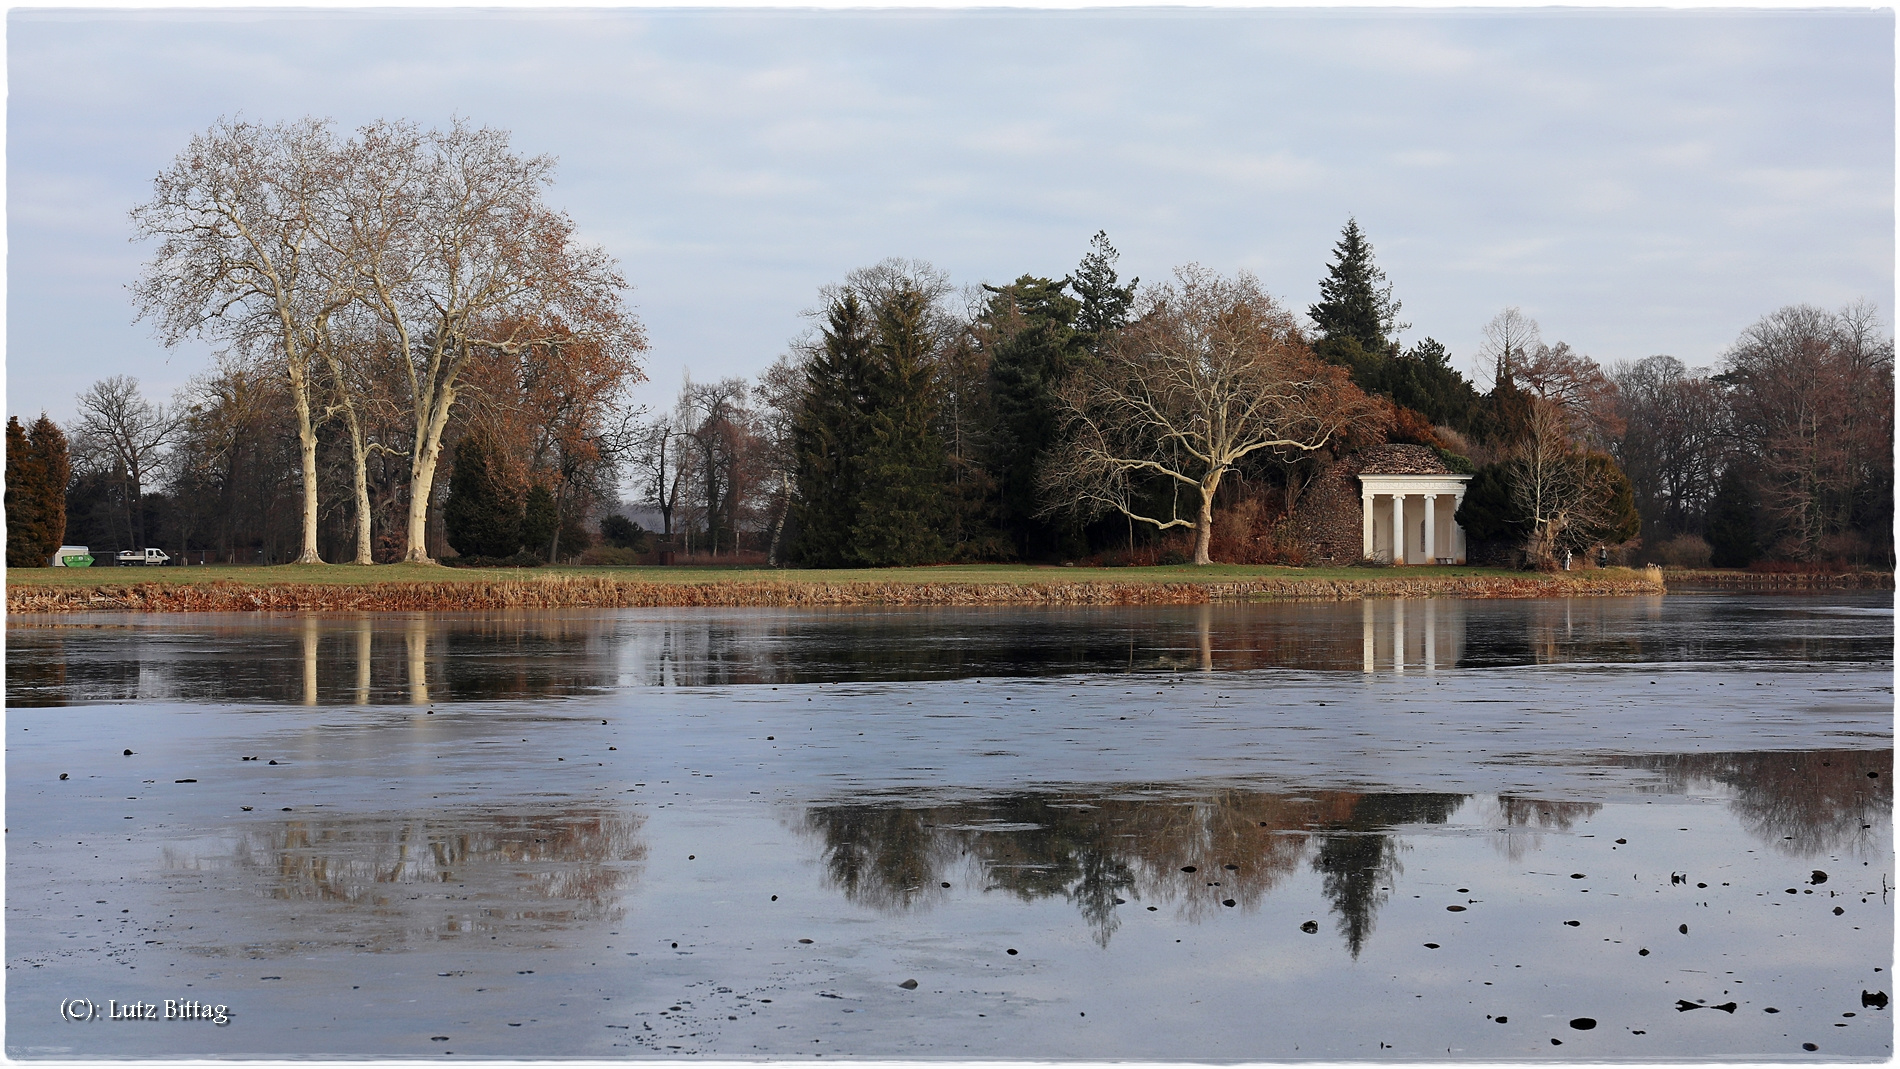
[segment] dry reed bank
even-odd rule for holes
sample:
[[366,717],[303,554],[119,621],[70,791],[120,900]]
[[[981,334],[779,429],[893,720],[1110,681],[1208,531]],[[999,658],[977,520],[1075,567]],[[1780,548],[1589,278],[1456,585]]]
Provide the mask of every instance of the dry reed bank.
[[1390,597],[1526,598],[1652,594],[1664,592],[1659,572],[1610,569],[1551,575],[1469,568],[1395,569],[1300,569],[1232,566],[1108,569],[985,566],[839,571],[788,571],[704,569],[550,569],[498,572],[409,567],[355,568],[313,566],[239,569],[203,568],[147,574],[9,572],[6,604],[9,614],[93,611],[188,612],[309,611],[341,612],[442,611],[561,608],[1062,605],[1194,604],[1238,600],[1349,600]]

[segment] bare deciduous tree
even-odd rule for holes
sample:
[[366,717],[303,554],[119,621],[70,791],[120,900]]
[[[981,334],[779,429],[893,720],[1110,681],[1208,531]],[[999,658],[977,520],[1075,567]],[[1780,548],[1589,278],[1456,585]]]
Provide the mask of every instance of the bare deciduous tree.
[[146,530],[142,502],[144,486],[162,466],[165,450],[179,430],[179,421],[162,406],[142,398],[137,378],[122,375],[100,380],[77,398],[79,422],[74,439],[74,453],[81,469],[106,474],[121,483],[130,545],[143,548],[146,544]]
[[805,381],[804,363],[792,354],[784,354],[762,373],[753,391],[757,400],[756,421],[760,442],[759,468],[768,510],[767,562],[776,568],[782,564],[784,531],[791,508],[795,484],[796,457],[793,434]]
[[1797,559],[1864,554],[1871,546],[1849,547],[1842,540],[1881,538],[1891,525],[1894,379],[1894,342],[1880,333],[1871,306],[1857,305],[1834,314],[1811,306],[1790,306],[1750,326],[1726,355],[1725,383],[1729,383],[1737,446],[1759,471],[1761,503],[1781,542],[1776,551]]
[[155,181],[152,199],[131,212],[137,237],[159,239],[159,248],[132,289],[141,318],[152,320],[167,346],[196,335],[220,339],[237,351],[279,353],[290,384],[298,425],[303,477],[301,563],[321,563],[317,546],[317,440],[312,416],[313,368],[321,318],[348,303],[354,294],[334,289],[336,273],[322,271],[316,262],[327,254],[318,236],[321,197],[335,182],[329,131],[324,121],[308,119],[271,126],[224,119],[197,137]]
[[1568,421],[1572,437],[1603,449],[1623,432],[1624,426],[1618,407],[1616,385],[1593,360],[1561,341],[1553,345],[1535,344],[1523,353],[1512,369],[1512,380],[1535,398],[1555,404]]
[[1583,449],[1573,437],[1574,415],[1558,400],[1539,398],[1533,401],[1525,435],[1504,463],[1514,504],[1531,529],[1525,548],[1532,565],[1551,569],[1566,550],[1581,550],[1594,541],[1619,541],[1634,536],[1635,528],[1622,529],[1628,506],[1625,480],[1609,455]]
[[641,424],[637,430],[631,454],[635,482],[649,502],[661,513],[662,536],[670,542],[674,534],[674,518],[680,503],[681,483],[684,476],[682,434],[672,414],[668,413]]
[[554,161],[547,156],[523,157],[514,152],[504,131],[471,128],[458,121],[445,131],[396,138],[395,155],[411,143],[422,156],[413,168],[390,165],[371,169],[387,187],[368,202],[389,221],[363,228],[380,236],[386,229],[398,236],[360,246],[356,266],[370,303],[383,319],[402,355],[414,429],[410,457],[407,560],[428,561],[425,537],[428,508],[442,442],[469,361],[514,355],[535,346],[584,340],[622,353],[644,350],[644,335],[619,298],[626,285],[605,251],[576,242],[571,221],[543,204],[540,190],[550,181]]
[[[1344,369],[1321,363],[1309,351],[1292,318],[1245,273],[1231,280],[1192,265],[1177,270],[1175,281],[1146,291],[1139,319],[1121,331],[1098,366],[1084,368],[1063,385],[1059,395],[1067,415],[1066,441],[1042,473],[1046,500],[1097,514],[1111,509],[1161,530],[1180,527],[1196,531],[1194,563],[1208,565],[1213,502],[1223,478],[1248,455],[1271,449],[1319,450],[1352,428],[1378,420],[1384,409],[1351,384]],[[1130,491],[1131,476],[1157,476],[1199,493],[1196,519],[1148,516],[1136,511]]]
[[1514,368],[1522,364],[1531,351],[1542,345],[1539,325],[1514,306],[1499,313],[1482,329],[1484,340],[1477,351],[1481,361],[1474,369],[1474,383],[1480,387],[1480,392],[1487,392],[1500,382],[1508,380]]
[[1631,481],[1638,508],[1644,517],[1646,543],[1661,541],[1651,535],[1674,536],[1699,533],[1719,476],[1726,435],[1726,412],[1718,385],[1700,371],[1692,371],[1672,356],[1660,355],[1613,368],[1625,429],[1612,452]]

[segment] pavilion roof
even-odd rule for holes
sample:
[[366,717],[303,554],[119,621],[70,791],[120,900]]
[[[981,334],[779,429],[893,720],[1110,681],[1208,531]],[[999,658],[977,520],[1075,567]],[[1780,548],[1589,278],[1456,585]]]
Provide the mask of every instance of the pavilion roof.
[[1388,444],[1361,449],[1357,454],[1363,463],[1360,475],[1451,475],[1456,473],[1442,461],[1435,450],[1427,446],[1404,444]]

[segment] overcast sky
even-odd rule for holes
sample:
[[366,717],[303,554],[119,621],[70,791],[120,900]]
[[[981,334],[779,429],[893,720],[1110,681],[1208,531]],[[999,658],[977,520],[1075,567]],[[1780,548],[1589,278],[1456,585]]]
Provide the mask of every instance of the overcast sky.
[[1222,272],[1249,270],[1297,310],[1311,303],[1341,225],[1356,215],[1403,302],[1407,342],[1434,335],[1468,368],[1486,320],[1513,304],[1604,364],[1663,352],[1709,366],[1748,323],[1784,304],[1875,301],[1890,324],[1894,290],[1894,24],[1891,12],[1136,11],[899,13],[752,11],[409,12],[14,12],[7,21],[8,413],[69,418],[75,393],[106,374],[134,373],[160,398],[209,365],[207,348],[163,349],[133,317],[126,293],[147,249],[130,242],[126,214],[190,137],[227,114],[265,122],[317,114],[348,128],[383,116],[442,124],[452,115],[511,130],[519,148],[560,158],[552,200],[620,261],[652,344],[643,401],[666,405],[683,379],[757,373],[798,333],[820,286],[888,255],[928,259],[963,284],[1069,272],[1101,228],[1122,252],[1122,273],[1155,281],[1190,260]]

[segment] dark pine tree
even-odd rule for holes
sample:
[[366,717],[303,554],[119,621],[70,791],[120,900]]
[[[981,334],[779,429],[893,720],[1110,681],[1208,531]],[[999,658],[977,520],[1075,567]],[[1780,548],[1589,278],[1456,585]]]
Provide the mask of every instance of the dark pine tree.
[[66,491],[71,478],[70,460],[66,438],[56,423],[43,413],[29,428],[23,428],[14,417],[7,424],[5,494],[7,533],[7,562],[9,567],[45,567],[63,541],[66,533]]
[[1120,256],[1107,238],[1105,231],[1099,231],[1090,241],[1090,250],[1083,258],[1069,284],[1079,304],[1073,320],[1079,346],[1092,355],[1099,355],[1117,330],[1127,323],[1139,279],[1131,279],[1126,285],[1120,284],[1113,266]]
[[34,458],[39,467],[40,480],[37,489],[37,530],[41,556],[48,560],[63,542],[66,528],[66,491],[71,479],[71,461],[67,438],[61,428],[43,412],[27,431],[28,442]]
[[1314,349],[1329,359],[1328,348],[1342,356],[1351,353],[1361,361],[1387,358],[1387,347],[1405,323],[1398,323],[1398,301],[1393,299],[1393,287],[1385,284],[1385,275],[1372,260],[1372,245],[1360,231],[1358,218],[1349,218],[1332,252],[1332,264],[1319,284],[1319,303],[1306,310],[1321,334],[1321,344]]
[[1449,353],[1442,344],[1429,337],[1384,361],[1368,362],[1362,388],[1384,394],[1402,406],[1419,412],[1433,424],[1468,431],[1481,398],[1467,380],[1450,365]]
[[456,447],[449,493],[443,512],[448,542],[460,555],[497,558],[511,556],[521,548],[522,513],[519,505],[493,475],[487,447],[476,434],[463,437]]
[[552,549],[556,532],[560,525],[560,520],[553,495],[545,486],[537,484],[530,489],[524,501],[520,532],[520,542],[531,551],[545,553]]
[[847,291],[829,307],[820,346],[807,367],[804,394],[793,430],[796,538],[792,547],[792,559],[807,567],[843,567],[855,562],[851,549],[852,530],[856,525],[862,461],[868,435],[865,413],[875,328],[856,294]]
[[1721,477],[1705,519],[1705,538],[1711,548],[1711,564],[1717,567],[1741,568],[1750,565],[1760,554],[1757,513],[1752,490],[1740,465],[1731,463]]
[[601,540],[613,547],[645,551],[648,543],[648,533],[640,525],[625,517],[617,514],[609,514],[601,519],[599,526]]
[[1529,526],[1514,503],[1507,474],[1502,464],[1492,464],[1479,468],[1467,487],[1463,500],[1455,515],[1456,521],[1472,539],[1484,541],[1522,540],[1529,532]]
[[871,350],[863,410],[864,441],[859,463],[861,474],[849,549],[857,564],[875,567],[911,565],[941,560],[947,552],[941,534],[947,500],[948,456],[935,428],[936,398],[930,358],[932,353],[928,298],[908,287],[888,296],[876,311],[877,339]]
[[1528,428],[1532,407],[1530,394],[1516,385],[1507,368],[1496,382],[1490,392],[1481,396],[1471,410],[1466,429],[1481,442],[1496,447],[1504,447],[1520,441]]
[[6,427],[6,456],[4,502],[6,514],[6,565],[11,568],[46,566],[49,560],[39,558],[40,502],[40,486],[45,476],[32,449],[25,430],[16,417],[10,417]]
[[1036,516],[1041,503],[1036,486],[1037,467],[1054,440],[1059,423],[1056,385],[1087,354],[1083,335],[1074,328],[1081,302],[1061,292],[1067,283],[1025,275],[1006,288],[989,287],[993,294],[984,313],[999,340],[992,354],[990,395],[997,419],[989,466],[999,485],[1001,521],[1020,556],[1033,557],[1058,553],[1071,554],[1079,548],[1080,535],[1067,525],[1054,525]]

